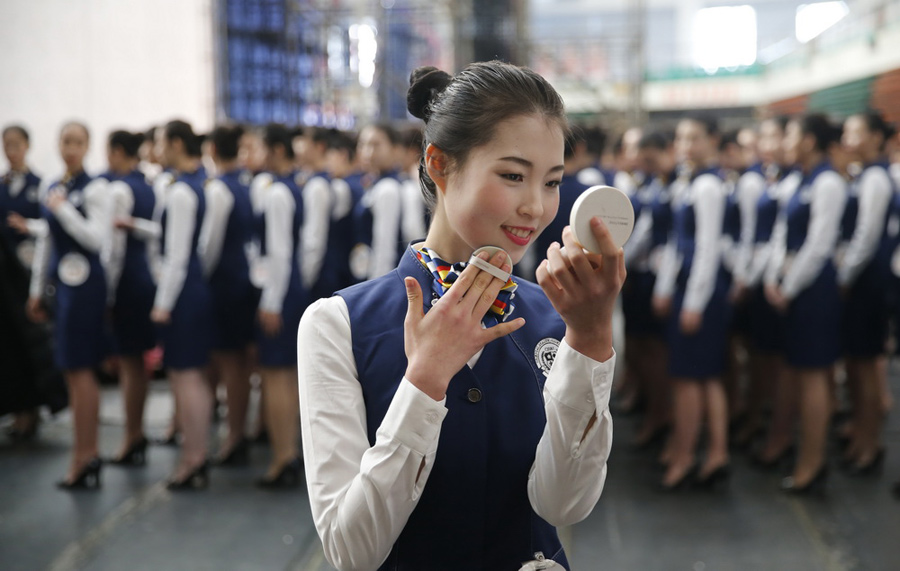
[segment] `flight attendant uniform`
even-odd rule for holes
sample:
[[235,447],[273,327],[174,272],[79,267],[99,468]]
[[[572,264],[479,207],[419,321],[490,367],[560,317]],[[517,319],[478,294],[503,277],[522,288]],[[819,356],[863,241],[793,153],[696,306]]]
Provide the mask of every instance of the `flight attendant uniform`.
[[260,299],[259,309],[272,313],[279,313],[283,321],[280,331],[274,338],[258,331],[259,362],[261,366],[277,368],[295,366],[297,362],[296,335],[298,324],[307,304],[307,293],[303,288],[300,267],[301,239],[303,228],[303,198],[293,173],[286,176],[274,178],[270,187],[266,190],[264,207],[265,227],[265,252],[268,277]]
[[402,216],[401,185],[396,172],[388,172],[380,175],[369,185],[365,186],[366,190],[355,211],[355,223],[357,231],[356,243],[351,254],[351,270],[357,280],[363,281],[381,276],[393,270],[404,247],[401,224]]
[[359,176],[349,176],[344,179],[332,179],[331,184],[333,200],[328,234],[327,253],[322,263],[321,275],[313,291],[311,299],[329,297],[337,291],[358,283],[351,272],[350,263],[351,252],[356,244],[354,221],[354,213],[364,193]]
[[107,283],[100,255],[101,249],[108,236],[110,226],[108,202],[102,187],[92,183],[92,178],[83,171],[77,175],[65,178],[49,187],[49,192],[64,192],[67,200],[53,213],[45,205],[41,206],[42,217],[47,220],[48,234],[40,236],[36,247],[30,293],[31,297],[42,297],[47,277],[56,284],[55,335],[54,359],[57,367],[64,371],[97,367],[103,361],[109,348],[104,323],[107,294]]
[[[670,351],[669,373],[673,378],[690,379],[703,379],[720,376],[725,370],[730,308],[727,299],[731,279],[720,263],[721,245],[726,199],[723,183],[715,167],[697,173],[688,180],[680,179],[674,183],[673,202],[673,230],[655,286],[654,295],[672,298],[671,311],[668,322],[667,335]],[[682,332],[680,322],[682,308],[702,313],[702,321],[699,331],[689,335]]]
[[892,212],[894,193],[893,185],[887,170],[887,163],[875,163],[866,166],[862,173],[850,184],[850,190],[844,216],[844,236],[850,235],[842,257],[836,260],[838,285],[848,290],[844,305],[842,332],[843,353],[850,357],[871,358],[885,353],[888,333],[888,276],[890,261],[890,252],[887,233],[888,220]]
[[[314,519],[330,563],[388,570],[515,569],[539,552],[568,568],[566,557],[551,521],[574,523],[588,514],[602,492],[611,442],[611,421],[608,406],[615,358],[600,364],[572,350],[562,338],[566,329],[538,285],[515,280],[513,317],[524,316],[526,326],[489,344],[451,379],[444,402],[434,401],[405,379],[404,322],[408,303],[403,277],[414,276],[424,293],[423,309],[427,312],[442,289],[414,246],[408,248],[395,269],[381,278],[343,290],[337,296],[315,302],[305,314],[298,337],[301,416],[305,467]],[[485,327],[510,316],[487,313]],[[595,413],[598,419],[582,442],[586,425]]]
[[825,160],[803,177],[796,191],[786,201],[773,237],[775,250],[767,272],[766,280],[769,285],[780,285],[782,293],[790,302],[785,319],[785,347],[787,364],[794,368],[821,368],[830,366],[838,359],[840,352],[840,312],[841,304],[833,259],[841,228],[841,219],[847,199],[846,182]]
[[[5,240],[25,268],[30,270],[34,256],[35,240],[34,236],[21,234],[7,224],[8,215],[15,212],[30,221],[41,220],[40,197],[41,179],[30,170],[23,173],[10,171],[0,178],[0,240]],[[33,223],[29,226],[34,227]]]
[[[156,329],[150,318],[157,286],[152,276],[146,241],[138,238],[135,234],[122,229],[113,229],[107,256],[106,267],[112,312],[113,329],[116,353],[126,355],[140,355],[156,345]],[[151,225],[156,207],[156,195],[142,172],[134,170],[123,177],[110,183],[108,189],[113,202],[113,219],[133,218],[143,221],[144,225]]]
[[[766,186],[761,164],[755,164],[747,169],[734,183],[734,191],[729,195],[723,230],[730,244],[723,253],[723,261],[733,280],[746,283],[751,264],[758,202]],[[733,331],[743,337],[749,337],[751,329],[752,304],[745,300],[735,308],[733,320]]]
[[252,240],[255,222],[250,196],[250,173],[242,170],[233,170],[207,182],[204,189],[207,207],[198,245],[198,251],[209,286],[213,311],[213,332],[212,349],[219,351],[242,351],[254,338],[254,327],[260,292],[252,283],[250,277],[250,265],[247,252]]
[[170,311],[172,321],[160,328],[160,335],[164,348],[164,363],[167,368],[188,369],[205,367],[209,361],[209,355],[212,345],[212,310],[211,297],[197,250],[202,223],[205,214],[206,204],[203,188],[206,180],[206,170],[201,167],[193,173],[180,173],[166,193],[165,207],[162,216],[162,244],[163,260],[160,279],[155,298],[154,307]]
[[332,295],[336,289],[327,290],[337,284],[329,273],[335,268],[326,262],[328,255],[330,231],[336,198],[333,191],[330,176],[325,172],[315,172],[308,177],[301,190],[303,202],[303,214],[301,243],[302,247],[300,258],[301,279],[304,290],[310,293],[310,300]]

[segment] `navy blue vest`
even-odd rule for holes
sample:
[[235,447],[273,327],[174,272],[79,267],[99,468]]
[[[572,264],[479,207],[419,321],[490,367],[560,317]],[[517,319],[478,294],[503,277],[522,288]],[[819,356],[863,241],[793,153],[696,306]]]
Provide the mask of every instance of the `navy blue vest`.
[[[527,495],[527,479],[546,420],[542,392],[546,378],[534,355],[548,356],[541,348],[558,342],[564,334],[564,324],[538,286],[519,280],[514,317],[525,317],[527,326],[487,345],[473,370],[466,366],[452,378],[447,391],[447,414],[442,427],[434,466],[418,504],[381,570],[516,569],[540,551],[568,568],[555,528],[534,513]],[[414,276],[426,294],[424,309],[429,310],[432,276],[409,249],[405,250],[397,269],[382,277],[338,292],[349,308],[353,352],[364,397],[369,441],[373,445],[380,425],[406,369],[403,326],[408,304],[403,277]],[[474,403],[469,398],[470,389],[478,389],[482,398]]]
[[784,177],[776,177],[777,179],[771,181],[767,180],[766,188],[759,198],[756,205],[756,225],[754,231],[754,243],[759,244],[764,244],[770,241],[777,220],[779,209],[779,203],[778,198],[775,192]]
[[[138,283],[152,287],[153,281],[149,267],[145,241],[136,238],[130,231],[126,239],[126,247],[119,289],[128,288],[129,284]],[[121,181],[127,184],[131,189],[134,202],[131,214],[132,217],[148,220],[152,220],[156,203],[156,197],[152,187],[147,181],[145,175],[136,169],[121,178]]]
[[[677,250],[678,254],[682,256],[682,261],[679,280],[686,280],[690,272],[696,247],[696,213],[692,199],[680,203],[673,211],[673,227],[675,234]],[[718,168],[713,168],[696,173],[692,178],[691,185],[695,184],[696,179],[701,176],[710,174],[720,178]]]
[[323,283],[317,287],[318,296],[329,296],[339,290],[350,286],[358,281],[353,275],[350,268],[350,258],[351,252],[356,244],[355,214],[364,192],[361,180],[361,175],[351,175],[341,180],[336,180],[333,184],[341,184],[345,183],[349,186],[351,197],[351,206],[346,216],[337,220],[332,219],[329,229],[328,248],[328,253],[325,263],[328,267],[327,274],[328,278],[334,280],[332,283]]
[[[41,205],[42,216],[47,219],[49,232],[52,239],[53,247],[50,264],[51,271],[50,278],[54,280],[58,278],[57,270],[61,258],[71,252],[79,253],[85,257],[90,265],[90,275],[102,275],[103,270],[99,254],[86,249],[63,228],[54,214],[46,206]],[[55,183],[50,187],[63,186],[67,191],[67,199],[82,216],[86,216],[84,190],[92,179],[83,171],[69,179]]]
[[[356,204],[354,213],[356,234],[356,244],[362,244],[371,247],[373,241],[374,231],[374,217],[371,209],[371,205],[367,205],[366,200],[361,200]],[[367,193],[378,184],[386,179],[392,179],[399,187],[400,183],[396,171],[391,171],[380,175],[370,184],[365,186]],[[401,225],[398,222],[397,231],[398,259],[406,248],[403,242]]]
[[844,211],[841,220],[841,229],[839,242],[850,242],[855,231],[858,217],[859,205],[859,198],[858,187],[859,177],[847,186],[847,193]]
[[812,193],[816,178],[822,173],[833,170],[828,161],[823,161],[804,176],[798,188],[785,207],[785,214],[787,225],[786,248],[788,252],[795,252],[801,248],[806,239],[810,221]]
[[[205,213],[206,203],[203,188],[207,178],[205,169],[201,166],[194,173],[181,173],[176,177],[175,182],[184,182],[193,192],[197,199],[197,208],[191,246],[191,252],[188,267],[187,279],[203,280],[203,273],[197,250],[202,223]],[[166,235],[166,221],[168,212],[166,208],[163,212],[161,220],[162,229],[161,248],[165,253]]]
[[300,275],[299,259],[301,248],[300,238],[304,215],[304,206],[302,196],[302,192],[297,182],[297,173],[293,172],[282,177],[278,176],[274,178],[273,183],[283,183],[288,189],[294,201],[295,205],[294,215],[291,226],[291,242],[292,246],[291,255],[291,272],[287,295],[294,295],[302,289],[302,281]]
[[666,245],[673,228],[673,213],[671,201],[671,182],[674,178],[674,172],[666,181],[661,178],[654,178],[651,184],[654,190],[648,207],[650,208],[652,221],[651,238],[651,247],[655,248]]
[[[39,190],[41,179],[33,173],[29,171],[22,175],[9,172],[0,179],[0,239],[5,239],[14,248],[28,238],[7,225],[7,218],[10,213],[17,213],[28,219],[36,219],[41,217]],[[11,194],[10,186],[14,184],[21,184],[22,187],[14,198]],[[19,176],[25,177],[20,183]]]
[[242,292],[252,287],[249,276],[249,263],[247,259],[247,246],[252,241],[255,221],[250,196],[248,173],[242,170],[233,170],[218,177],[233,197],[233,205],[226,223],[226,228],[220,257],[218,263],[210,276],[210,284],[215,289]]
[[881,275],[889,275],[891,258],[896,246],[895,232],[892,231],[891,224],[891,219],[897,219],[900,214],[900,205],[897,201],[897,190],[889,170],[890,164],[883,160],[867,165],[862,174],[871,169],[880,169],[884,170],[884,174],[890,182],[891,194],[892,198],[885,213],[884,228],[873,261],[877,266],[878,270]]
[[[723,235],[730,237],[735,245],[740,241],[741,225],[741,219],[739,199],[739,178],[736,180],[730,180],[726,181],[726,187],[729,191],[726,195],[726,200],[723,221]],[[721,172],[714,173],[721,177],[722,176]]]

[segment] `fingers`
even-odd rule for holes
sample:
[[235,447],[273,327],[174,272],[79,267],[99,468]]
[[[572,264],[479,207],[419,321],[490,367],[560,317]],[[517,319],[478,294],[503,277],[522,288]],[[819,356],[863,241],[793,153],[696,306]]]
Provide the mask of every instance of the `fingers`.
[[547,267],[549,274],[560,289],[572,291],[576,284],[576,279],[567,257],[562,253],[560,245],[556,242],[553,242],[548,249],[547,256]]
[[519,329],[525,325],[525,321],[524,318],[518,318],[509,322],[505,322],[483,330],[487,340],[485,344],[507,335]]
[[565,246],[565,254],[571,267],[579,281],[583,284],[588,284],[593,277],[594,271],[594,267],[591,262],[585,254],[583,249],[575,242],[574,236],[570,226],[566,226],[563,231],[562,235],[562,239]]
[[413,325],[421,321],[424,315],[422,297],[422,291],[417,279],[410,277],[405,277],[404,282],[406,289],[408,301],[408,307],[406,317],[407,323]]
[[591,219],[590,223],[591,229],[600,247],[600,254],[605,258],[611,258],[617,255],[620,249],[615,243],[607,227],[600,218],[595,216]]
[[[474,303],[472,310],[473,316],[479,319],[484,316],[493,304],[505,283],[486,272],[480,271],[472,286],[463,299],[467,301],[471,299]],[[497,252],[491,260],[490,263],[495,266],[506,272],[511,271],[511,266],[507,260],[508,256],[503,252]]]

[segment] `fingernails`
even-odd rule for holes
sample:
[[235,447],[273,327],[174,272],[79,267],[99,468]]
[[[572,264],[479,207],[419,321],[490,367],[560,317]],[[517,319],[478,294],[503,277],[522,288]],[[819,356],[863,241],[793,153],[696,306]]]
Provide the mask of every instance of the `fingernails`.
[[486,252],[481,252],[477,254],[477,257],[485,261],[488,261],[489,259],[489,254]]
[[506,261],[507,257],[506,253],[501,251],[497,253],[497,262],[501,264],[502,264]]

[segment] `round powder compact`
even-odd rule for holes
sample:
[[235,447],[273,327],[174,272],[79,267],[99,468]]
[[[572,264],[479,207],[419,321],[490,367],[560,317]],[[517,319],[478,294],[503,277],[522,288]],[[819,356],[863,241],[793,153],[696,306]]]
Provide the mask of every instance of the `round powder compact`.
[[576,241],[581,247],[590,252],[597,254],[601,253],[599,244],[595,238],[590,226],[590,220],[596,216],[603,220],[610,232],[612,238],[617,247],[623,246],[631,235],[634,224],[634,212],[632,204],[627,195],[619,189],[608,186],[594,186],[583,192],[575,202],[570,215],[570,225]]

